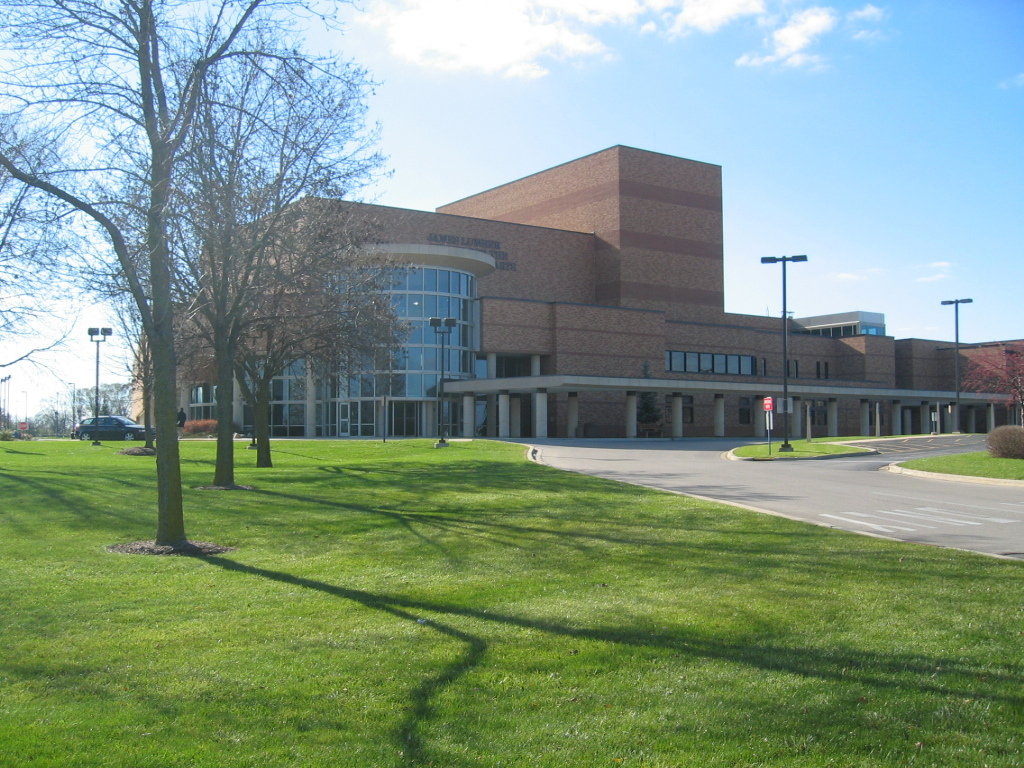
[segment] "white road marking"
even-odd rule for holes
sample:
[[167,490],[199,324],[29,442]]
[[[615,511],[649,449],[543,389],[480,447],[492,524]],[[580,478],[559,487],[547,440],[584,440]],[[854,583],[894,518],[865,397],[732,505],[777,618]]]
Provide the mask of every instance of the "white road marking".
[[891,533],[900,530],[908,532],[912,532],[916,529],[900,526],[890,525],[886,526],[880,525],[862,520],[858,520],[830,514],[823,514],[820,516],[858,525],[862,525],[881,532]]

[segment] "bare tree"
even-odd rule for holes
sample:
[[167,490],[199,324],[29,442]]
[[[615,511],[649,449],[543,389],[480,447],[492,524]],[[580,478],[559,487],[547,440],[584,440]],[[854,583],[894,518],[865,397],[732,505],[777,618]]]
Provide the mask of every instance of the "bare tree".
[[291,227],[281,228],[273,249],[277,256],[269,260],[275,271],[254,300],[249,324],[239,339],[235,373],[244,398],[253,410],[258,467],[272,467],[268,418],[272,380],[300,359],[323,379],[361,368],[366,361],[394,352],[407,329],[399,322],[386,292],[393,279],[393,264],[363,250],[359,226],[349,219],[351,207],[332,201],[309,200],[291,210],[299,215]]
[[[60,292],[60,257],[72,234],[60,228],[61,210],[45,196],[25,185],[0,168],[0,343],[18,341],[35,334],[43,319],[57,314],[54,309],[61,306],[52,298]],[[5,355],[0,352],[0,368],[5,368],[36,357],[38,353],[52,350],[64,341],[67,332],[54,331],[53,338],[31,348],[21,347]]]
[[[342,196],[364,184],[381,165],[381,157],[369,149],[373,137],[363,133],[363,98],[370,85],[363,70],[351,65],[335,65],[283,56],[273,59],[237,57],[207,77],[194,131],[190,135],[183,158],[177,224],[186,247],[179,282],[190,325],[204,340],[212,358],[216,386],[217,454],[213,484],[228,488],[235,487],[232,411],[235,369],[240,341],[266,323],[267,295],[277,295],[272,283],[284,279],[309,285],[309,276],[329,277],[331,269],[323,264],[344,252],[343,244],[325,244],[299,235],[297,229],[309,230],[309,211],[294,206],[304,196]],[[255,40],[251,48],[265,50],[270,46]],[[312,286],[310,292],[322,292],[323,286]],[[281,252],[285,242],[293,252]]]
[[[216,0],[203,4],[179,0],[0,0],[2,53],[0,68],[0,168],[21,184],[43,193],[76,215],[73,224],[101,236],[114,257],[106,273],[129,288],[149,342],[154,372],[153,397],[157,435],[175,435],[176,388],[175,313],[172,291],[173,246],[168,223],[178,161],[205,94],[207,79],[221,64],[241,55],[270,59],[295,53],[283,42],[267,52],[248,48],[254,39],[280,42],[286,30],[277,14],[288,0]],[[157,439],[158,509],[156,543],[182,548],[188,544],[184,523],[178,443],[170,439]]]

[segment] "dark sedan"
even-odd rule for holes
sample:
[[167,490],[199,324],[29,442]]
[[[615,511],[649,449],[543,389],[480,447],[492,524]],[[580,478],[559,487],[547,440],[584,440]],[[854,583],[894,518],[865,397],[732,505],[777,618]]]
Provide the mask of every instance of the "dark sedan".
[[145,427],[129,418],[121,416],[101,416],[85,419],[72,430],[72,439],[89,440],[139,440],[145,438]]

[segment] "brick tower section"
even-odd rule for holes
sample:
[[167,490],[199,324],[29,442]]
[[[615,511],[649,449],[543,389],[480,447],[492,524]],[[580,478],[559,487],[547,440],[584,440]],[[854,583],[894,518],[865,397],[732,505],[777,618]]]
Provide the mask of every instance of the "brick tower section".
[[616,146],[438,208],[438,212],[596,234],[599,242],[596,254],[596,297],[604,305],[664,311],[668,319],[698,320],[719,318],[724,310],[721,167],[623,146]]

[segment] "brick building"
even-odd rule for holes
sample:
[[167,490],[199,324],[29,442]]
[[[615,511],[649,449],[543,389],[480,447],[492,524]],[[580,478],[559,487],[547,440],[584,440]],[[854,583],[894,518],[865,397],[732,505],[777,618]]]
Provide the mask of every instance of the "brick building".
[[[619,145],[427,212],[333,201],[320,204],[343,206],[372,222],[380,241],[372,247],[410,265],[397,273],[392,300],[410,326],[409,343],[388,370],[316,382],[299,361],[279,379],[271,421],[274,434],[304,436],[456,435],[523,436],[764,436],[763,398],[781,395],[783,319],[724,312],[721,167]],[[901,434],[952,430],[956,392],[953,342],[890,338],[878,313],[851,312],[790,321],[787,382],[793,405],[790,435]],[[988,393],[960,392],[962,430],[983,431],[1019,417]],[[209,413],[213,393],[202,383],[182,387],[182,402],[196,418]],[[429,318],[451,318],[446,325],[430,326]],[[251,423],[239,405],[236,421]],[[960,347],[965,362],[972,348]]]

